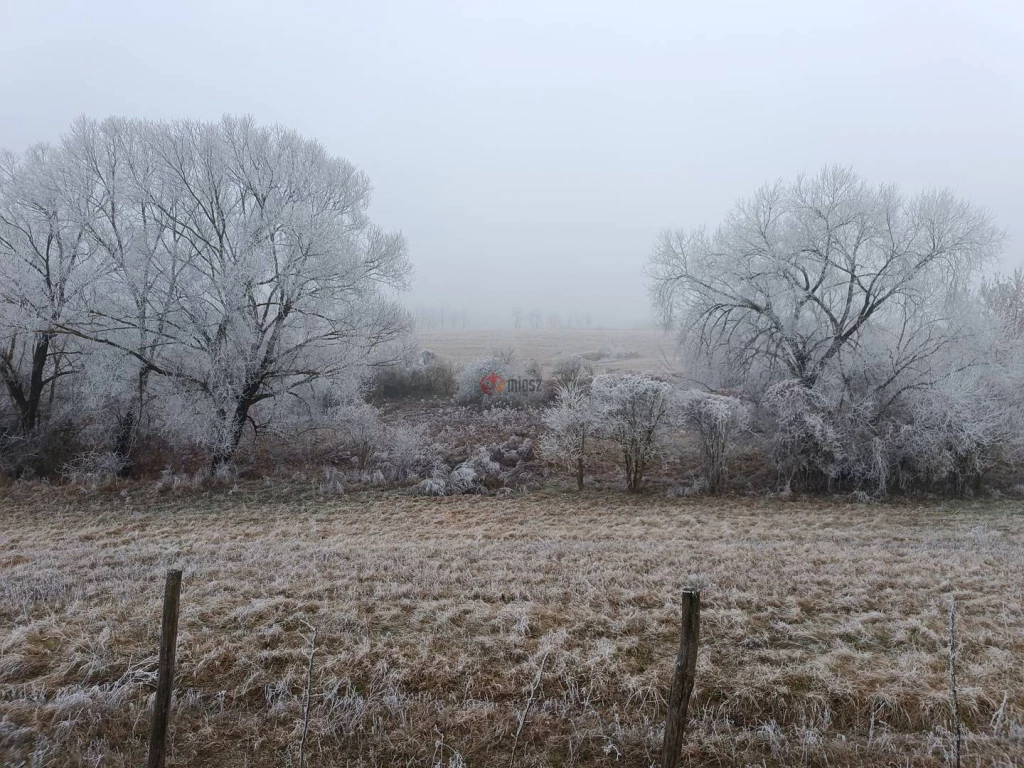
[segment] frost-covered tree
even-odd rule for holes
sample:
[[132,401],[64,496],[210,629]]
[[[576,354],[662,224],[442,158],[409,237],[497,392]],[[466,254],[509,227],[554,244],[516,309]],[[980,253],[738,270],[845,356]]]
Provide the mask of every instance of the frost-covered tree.
[[159,215],[154,199],[171,209],[181,204],[156,150],[155,126],[145,122],[113,118],[100,122],[80,118],[61,142],[65,153],[87,182],[80,202],[90,250],[101,260],[104,278],[93,285],[89,314],[63,326],[62,331],[100,344],[107,350],[100,373],[105,386],[96,381],[89,389],[93,399],[113,417],[113,452],[121,458],[126,473],[131,471],[131,451],[144,425],[151,427],[155,411],[173,403],[175,421],[193,410],[178,397],[168,397],[169,380],[154,385],[153,372],[169,374],[175,351],[173,329],[179,320],[183,277],[196,251],[175,227],[172,218]]
[[615,443],[621,454],[627,490],[636,493],[641,490],[647,469],[660,451],[669,414],[671,387],[666,383],[645,374],[603,374],[594,378],[591,387],[594,411],[595,434]]
[[214,465],[231,459],[247,423],[257,424],[259,403],[285,395],[302,397],[313,381],[356,376],[368,365],[388,363],[408,327],[408,318],[391,293],[406,286],[410,270],[403,236],[374,227],[367,215],[370,181],[347,161],[330,156],[321,145],[283,128],[258,127],[251,119],[226,118],[219,123],[118,121],[79,122],[65,143],[91,178],[91,244],[109,264],[109,278],[87,323],[65,327],[66,332],[119,349],[135,362],[140,403],[155,374],[174,391],[159,399],[177,406],[167,417],[187,416],[212,452]]
[[[963,372],[985,369],[998,378],[1006,373],[992,370],[991,324],[983,318],[974,284],[980,269],[998,253],[1003,237],[985,213],[947,192],[931,191],[907,199],[893,186],[871,186],[847,169],[829,167],[816,176],[763,187],[750,199],[739,203],[716,231],[665,232],[658,241],[649,266],[653,299],[666,324],[677,329],[687,371],[712,388],[737,388],[762,406],[762,427],[785,481],[800,476],[810,485],[844,485],[876,491],[900,475],[910,458],[898,451],[896,434],[921,421],[920,400]],[[971,388],[957,388],[958,397],[967,397]]]
[[998,275],[983,282],[980,289],[981,298],[1003,335],[1007,338],[1019,341],[1024,339],[1024,270],[1016,268],[1010,276]]
[[588,440],[592,435],[595,417],[589,382],[582,377],[576,377],[559,386],[553,404],[545,410],[542,417],[546,430],[540,441],[541,450],[544,455],[560,463],[575,474],[578,490],[582,491],[584,486]]
[[35,430],[41,418],[45,399],[53,399],[58,381],[73,371],[77,349],[59,331],[66,324],[78,321],[84,309],[87,289],[97,280],[100,269],[86,239],[86,218],[82,203],[84,184],[80,171],[60,148],[37,144],[19,158],[10,153],[0,154],[0,381],[16,411],[21,432],[26,435]]
[[303,409],[275,407],[281,399],[306,401],[329,389],[349,391],[368,368],[394,361],[410,323],[394,294],[405,287],[410,273],[403,236],[376,228],[368,216],[370,181],[347,161],[329,155],[321,145],[280,127],[258,127],[252,120],[227,118],[217,123],[79,119],[57,147],[36,146],[20,157],[0,156],[0,385],[21,433],[33,432],[48,405],[92,409],[94,423],[104,421],[113,452],[126,467],[131,447],[143,427],[206,445],[216,466],[230,460],[248,423],[256,428]]
[[887,362],[881,369],[869,373],[868,385],[880,390],[905,385],[931,377],[929,363],[959,335],[955,314],[958,299],[978,270],[998,252],[1003,236],[984,213],[948,192],[927,192],[908,199],[892,186],[870,186],[850,170],[831,166],[813,177],[761,187],[752,198],[738,203],[718,230],[667,231],[659,238],[648,268],[654,305],[667,325],[678,328],[689,364],[707,363],[734,383],[762,385],[790,377],[811,388],[830,369],[842,369],[863,353],[868,337]]

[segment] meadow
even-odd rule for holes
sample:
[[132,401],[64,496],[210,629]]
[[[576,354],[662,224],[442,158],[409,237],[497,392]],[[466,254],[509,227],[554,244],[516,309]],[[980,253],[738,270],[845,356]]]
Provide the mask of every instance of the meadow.
[[816,499],[686,499],[546,489],[525,496],[420,498],[399,490],[332,496],[310,483],[236,482],[220,487],[159,492],[152,483],[96,491],[17,483],[0,492],[0,764],[15,766],[138,766],[144,759],[155,673],[163,577],[169,567],[185,569],[169,766],[297,766],[312,632],[315,627],[306,766],[650,766],[656,763],[677,636],[680,591],[693,585],[703,590],[702,642],[683,764],[728,766],[951,765],[947,611],[955,597],[961,646],[958,664],[960,715],[965,733],[964,765],[1024,766],[1024,529],[1020,502],[854,503]]
[[496,351],[513,350],[520,360],[535,360],[542,366],[549,367],[559,359],[574,355],[584,356],[593,363],[598,372],[629,370],[656,372],[675,371],[678,367],[674,338],[657,329],[501,329],[489,330],[472,329],[468,330],[417,330],[415,336],[421,347],[457,364],[461,364],[494,356]]

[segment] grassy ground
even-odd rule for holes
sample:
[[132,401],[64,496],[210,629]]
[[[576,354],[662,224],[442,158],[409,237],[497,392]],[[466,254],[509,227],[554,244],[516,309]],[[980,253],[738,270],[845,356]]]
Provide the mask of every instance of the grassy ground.
[[959,679],[967,765],[1024,765],[1024,521],[1019,504],[869,506],[807,502],[717,501],[546,493],[510,498],[419,499],[397,494],[322,499],[306,487],[256,484],[178,497],[141,489],[107,495],[25,486],[0,491],[0,764],[138,766],[144,762],[164,571],[175,565],[185,570],[171,766],[297,766],[310,626],[316,626],[307,765],[650,766],[656,759],[678,625],[678,594],[689,584],[704,589],[703,638],[685,765],[944,765],[950,742],[946,666],[946,612],[956,596],[962,645]]

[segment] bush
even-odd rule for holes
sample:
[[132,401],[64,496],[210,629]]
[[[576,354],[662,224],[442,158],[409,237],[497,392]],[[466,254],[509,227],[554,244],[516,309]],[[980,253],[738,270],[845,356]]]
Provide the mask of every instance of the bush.
[[670,386],[664,382],[644,374],[605,374],[596,377],[591,385],[595,416],[596,434],[612,441],[618,446],[621,453],[627,490],[635,493],[641,490],[646,471],[661,449],[664,429],[669,411]]
[[415,487],[414,492],[421,495],[442,496],[470,494],[485,494],[526,488],[532,480],[532,474],[526,466],[534,457],[532,441],[512,437],[503,444],[477,448],[466,460],[451,467],[445,464],[438,464],[429,477]]
[[882,405],[869,396],[856,397],[825,381],[812,388],[797,380],[786,380],[768,389],[762,405],[765,418],[761,428],[770,447],[770,454],[786,489],[796,480],[806,491],[843,490],[881,496],[891,491],[950,491],[962,494],[980,491],[984,475],[999,462],[1018,463],[1020,456],[1024,423],[1015,380],[992,375],[993,371],[980,368],[953,375],[922,389],[906,391],[897,401]]
[[618,347],[612,347],[608,348],[602,348],[596,351],[584,353],[580,356],[585,360],[590,361],[603,361],[607,360],[614,361],[618,361],[632,359],[637,359],[641,356],[639,352],[635,350],[625,350]]
[[457,389],[457,369],[451,361],[439,360],[426,367],[426,374],[431,386],[432,394],[447,397],[454,395]]
[[933,388],[916,394],[910,399],[908,423],[891,426],[885,444],[887,474],[890,484],[906,488],[918,483],[931,487],[939,486],[960,494],[980,491],[985,474],[1000,461],[1014,462],[1019,458],[1024,432],[1024,420],[1019,406],[1013,403],[1019,398],[1013,386],[1009,392],[998,392],[992,383],[968,372],[950,378]]
[[578,490],[583,490],[587,456],[588,438],[592,436],[594,424],[594,409],[590,394],[589,383],[579,378],[575,378],[559,388],[554,405],[545,410],[542,419],[547,430],[540,441],[543,454],[574,472]]
[[90,451],[78,455],[62,467],[61,474],[64,481],[69,483],[94,489],[107,484],[113,483],[121,475],[125,465],[125,457],[115,452],[94,452]]
[[701,444],[703,472],[703,490],[716,495],[723,489],[727,474],[726,460],[735,434],[745,427],[749,416],[747,407],[738,398],[689,389],[678,396],[677,402],[682,423],[697,434]]
[[769,454],[782,483],[783,490],[790,490],[794,481],[799,479],[807,490],[825,490],[834,480],[842,475],[842,467],[845,463],[845,452],[841,431],[836,424],[835,407],[819,389],[808,388],[799,380],[787,379],[766,390],[762,403],[765,422],[762,427],[769,444]]
[[522,406],[542,402],[545,396],[539,365],[534,361],[524,364],[506,361],[500,358],[489,358],[468,363],[459,371],[456,401],[461,404],[477,404],[489,407],[496,406]]
[[454,364],[437,356],[428,349],[415,357],[399,364],[380,369],[374,373],[369,383],[369,394],[371,398],[389,400],[413,398],[449,397],[455,394],[457,384]]
[[335,407],[331,413],[331,420],[336,429],[340,447],[343,453],[348,455],[356,464],[360,470],[365,469],[384,440],[384,431],[379,412],[371,405],[359,402]]
[[426,425],[413,425],[400,424],[390,426],[385,429],[383,444],[376,458],[376,463],[386,478],[392,481],[400,482],[424,475],[437,461],[438,448],[430,444],[426,435],[427,430]]
[[16,429],[0,433],[0,472],[15,478],[43,477],[48,478],[59,476],[62,470],[83,448],[78,425],[67,418],[59,421],[42,423],[27,435]]
[[575,384],[588,390],[595,374],[593,363],[579,355],[570,356],[556,359],[552,366],[551,374],[545,384],[547,397],[554,399],[562,388]]

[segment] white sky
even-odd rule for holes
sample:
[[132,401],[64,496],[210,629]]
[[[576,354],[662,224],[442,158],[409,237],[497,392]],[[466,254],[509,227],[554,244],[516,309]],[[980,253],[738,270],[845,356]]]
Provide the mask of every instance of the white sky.
[[897,181],[907,190],[946,185],[991,211],[1011,236],[1002,269],[1023,265],[1024,174],[1024,1],[1004,0],[905,2],[590,2],[290,2],[58,3],[0,0],[0,146],[18,151],[34,141],[55,140],[76,115],[218,119],[224,113],[246,113],[298,129],[366,170],[377,187],[371,213],[380,224],[406,232],[417,275],[408,304],[466,309],[478,323],[508,324],[511,306],[586,313],[607,324],[642,323],[649,315],[642,270],[657,232],[667,226],[715,225],[734,201],[763,182],[836,162],[851,165],[871,181]]

